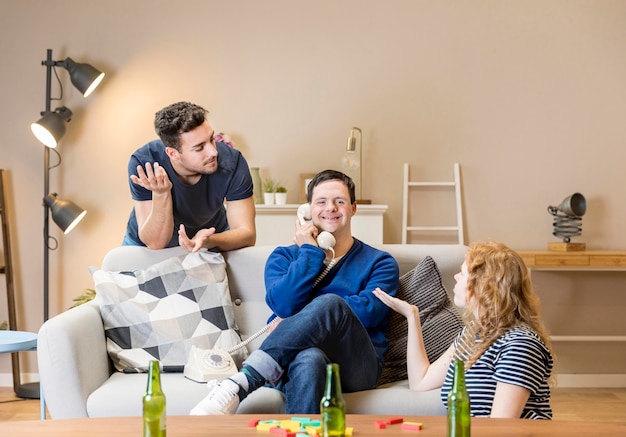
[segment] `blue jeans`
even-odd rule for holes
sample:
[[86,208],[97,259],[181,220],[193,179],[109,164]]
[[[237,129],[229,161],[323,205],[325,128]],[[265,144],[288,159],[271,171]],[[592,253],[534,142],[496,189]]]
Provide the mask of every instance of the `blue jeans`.
[[333,294],[326,294],[317,297],[298,313],[281,321],[270,335],[264,340],[259,349],[250,354],[243,365],[253,367],[262,377],[285,393],[287,414],[315,414],[320,412],[320,402],[324,391],[326,376],[326,365],[330,363],[339,364],[343,392],[353,392],[374,388],[377,383],[382,367],[367,331],[343,298]]

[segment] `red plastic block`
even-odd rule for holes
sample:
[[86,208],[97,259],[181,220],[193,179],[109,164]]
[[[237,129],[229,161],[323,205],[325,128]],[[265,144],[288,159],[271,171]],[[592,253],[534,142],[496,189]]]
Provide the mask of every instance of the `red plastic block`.
[[374,423],[376,427],[376,428],[381,429],[385,429],[386,427],[386,425],[384,421],[380,420],[375,420]]
[[396,424],[403,423],[403,418],[401,417],[397,417],[395,418],[391,418],[386,420],[386,424]]
[[256,427],[259,422],[259,419],[253,419],[248,422],[248,426],[253,428]]

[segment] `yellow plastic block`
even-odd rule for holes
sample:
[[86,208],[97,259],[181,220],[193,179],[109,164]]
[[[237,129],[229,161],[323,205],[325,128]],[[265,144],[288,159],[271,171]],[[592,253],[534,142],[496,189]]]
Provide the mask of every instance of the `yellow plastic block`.
[[296,421],[285,419],[287,420],[283,420],[279,421],[279,426],[284,429],[287,429],[293,432],[299,431],[301,427],[301,423]]
[[320,433],[321,429],[321,427],[315,426],[306,426],[305,429],[306,433],[312,436],[314,435],[318,435]]
[[257,424],[256,428],[258,431],[262,431],[269,432],[270,429],[272,428],[276,428],[278,427],[277,424],[273,423],[265,422],[261,422]]

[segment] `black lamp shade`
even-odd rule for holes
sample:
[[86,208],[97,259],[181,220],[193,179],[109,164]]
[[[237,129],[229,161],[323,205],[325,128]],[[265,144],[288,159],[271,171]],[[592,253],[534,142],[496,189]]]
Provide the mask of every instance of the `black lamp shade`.
[[72,84],[86,97],[97,87],[104,77],[105,74],[101,72],[89,64],[85,63],[77,63],[68,57],[62,64],[69,72]]
[[66,122],[56,113],[51,112],[45,115],[38,121],[31,124],[31,129],[36,138],[47,147],[54,148],[56,147],[58,143],[65,134],[66,130]]
[[86,211],[74,203],[70,201],[59,199],[57,193],[50,193],[44,199],[45,205],[50,208],[53,221],[63,230],[64,234],[68,234],[83,218],[86,214]]
[[563,200],[561,204],[559,205],[558,210],[568,216],[572,216],[581,217],[585,214],[586,210],[586,199],[582,194],[578,193],[574,193]]
[[70,121],[73,112],[64,106],[56,109],[55,112],[48,112],[38,121],[31,124],[31,129],[36,138],[45,145],[51,148],[55,148],[66,132],[66,123]]

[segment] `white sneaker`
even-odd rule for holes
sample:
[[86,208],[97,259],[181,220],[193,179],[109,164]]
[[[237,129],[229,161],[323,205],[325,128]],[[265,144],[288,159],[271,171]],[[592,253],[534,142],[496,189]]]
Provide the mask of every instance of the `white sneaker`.
[[240,387],[237,383],[229,378],[227,378],[219,383],[215,380],[211,380],[207,384],[210,393],[191,410],[190,415],[230,415],[235,413],[240,403],[238,394]]

